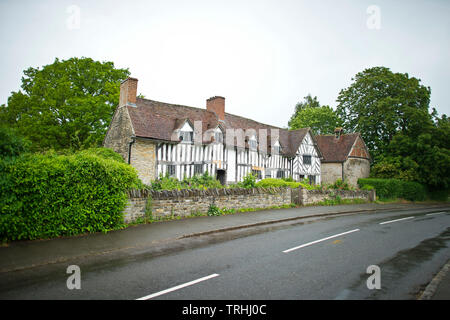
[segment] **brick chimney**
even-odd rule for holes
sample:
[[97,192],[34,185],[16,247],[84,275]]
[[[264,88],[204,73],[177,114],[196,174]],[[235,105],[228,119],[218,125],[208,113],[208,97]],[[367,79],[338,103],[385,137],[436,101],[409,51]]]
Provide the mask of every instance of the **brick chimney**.
[[131,106],[136,106],[137,87],[138,79],[130,77],[121,83],[120,90],[119,108],[126,105]]
[[207,98],[206,109],[215,113],[217,113],[216,114],[220,120],[224,121],[225,119],[225,98],[220,96],[215,96],[208,99]]
[[337,129],[336,127],[334,131],[335,135],[335,138],[338,139],[339,139],[344,132],[343,128],[341,127],[337,127]]

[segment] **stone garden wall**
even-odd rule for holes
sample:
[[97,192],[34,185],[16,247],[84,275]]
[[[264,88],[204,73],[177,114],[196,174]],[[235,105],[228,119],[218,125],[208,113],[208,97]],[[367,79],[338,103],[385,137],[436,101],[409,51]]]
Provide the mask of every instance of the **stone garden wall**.
[[321,202],[327,199],[335,199],[339,196],[342,200],[347,199],[362,199],[370,202],[376,200],[375,190],[315,190],[309,190],[302,188],[292,189],[292,203],[303,205],[308,205],[316,203]]
[[231,189],[186,190],[157,191],[141,190],[133,190],[128,193],[129,201],[125,211],[125,222],[130,222],[138,218],[151,213],[152,217],[179,216],[187,216],[198,213],[207,213],[209,206],[213,204],[220,208],[234,209],[253,208],[265,208],[291,204],[291,189],[287,188],[255,188],[251,189],[237,188]]
[[125,222],[128,223],[146,215],[150,215],[154,218],[173,216],[188,216],[194,214],[203,214],[207,213],[209,206],[213,204],[220,208],[234,209],[255,208],[266,208],[291,204],[306,205],[313,204],[328,199],[332,199],[338,196],[342,199],[363,199],[367,201],[375,201],[375,191],[359,190],[327,190],[323,191],[319,190],[308,190],[301,188],[295,189],[270,187],[272,188],[260,188],[246,189],[242,188],[224,189],[194,190],[152,191],[146,190],[131,190],[128,194],[129,199],[128,204],[124,210]]

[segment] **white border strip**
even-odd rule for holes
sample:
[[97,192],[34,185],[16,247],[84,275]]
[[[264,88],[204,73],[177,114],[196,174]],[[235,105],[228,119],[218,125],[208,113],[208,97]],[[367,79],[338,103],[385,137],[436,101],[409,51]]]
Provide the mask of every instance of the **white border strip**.
[[410,217],[409,217],[393,220],[387,221],[379,223],[380,225],[392,223],[394,222],[406,220],[413,219],[416,217],[412,216]]
[[435,215],[444,214],[447,212],[435,212],[437,213],[432,213],[426,214],[426,216],[430,216]]
[[359,231],[361,229],[356,229],[349,231],[331,236],[318,240],[307,243],[299,246],[288,249],[283,251],[283,253],[287,253],[304,247],[324,241],[334,238],[351,233]]
[[178,290],[185,287],[190,286],[203,281],[219,276],[219,274],[211,274],[211,275],[188,282],[171,288],[155,293],[136,299],[137,300],[148,300],[161,295]]

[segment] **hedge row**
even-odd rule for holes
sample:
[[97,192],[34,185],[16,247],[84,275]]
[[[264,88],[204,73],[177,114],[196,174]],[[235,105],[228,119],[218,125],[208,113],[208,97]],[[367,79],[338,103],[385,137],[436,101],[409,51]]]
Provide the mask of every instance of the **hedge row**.
[[424,186],[419,183],[415,182],[411,182],[394,179],[362,178],[358,180],[358,184],[361,188],[365,187],[370,186],[374,187],[376,191],[377,197],[384,199],[402,198],[407,200],[416,201],[422,201],[426,199],[426,190]]
[[317,186],[306,184],[306,183],[291,181],[287,181],[282,179],[270,178],[265,178],[256,183],[255,187],[265,187],[263,188],[272,187],[286,187],[295,188],[302,187],[308,189],[315,189],[316,187]]
[[143,187],[134,168],[105,154],[95,152],[84,151],[73,155],[39,154],[27,154],[10,161],[0,160],[0,240],[8,240],[41,239],[74,235],[89,232],[103,232],[120,227],[123,223],[123,210],[127,202],[126,190]]

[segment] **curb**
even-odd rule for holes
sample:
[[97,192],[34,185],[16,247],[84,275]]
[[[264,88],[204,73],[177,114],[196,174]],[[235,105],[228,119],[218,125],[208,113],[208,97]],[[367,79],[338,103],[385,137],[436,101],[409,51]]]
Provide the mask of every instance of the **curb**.
[[442,281],[446,275],[450,270],[450,260],[447,261],[447,262],[442,268],[434,277],[430,283],[427,286],[424,291],[421,295],[417,300],[429,300],[433,297],[437,290],[438,286]]

